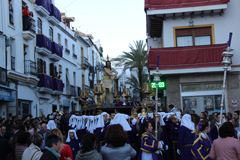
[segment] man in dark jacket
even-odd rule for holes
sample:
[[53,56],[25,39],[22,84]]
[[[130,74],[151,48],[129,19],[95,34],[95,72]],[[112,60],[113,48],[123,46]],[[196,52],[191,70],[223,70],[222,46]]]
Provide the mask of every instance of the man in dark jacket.
[[47,130],[47,126],[46,123],[42,123],[41,126],[41,131],[37,132],[43,136],[43,142],[41,148],[42,151],[44,151],[45,147],[45,142],[47,137],[49,136],[50,132],[51,131]]
[[[8,144],[8,140],[4,138],[0,137],[0,154],[1,160],[7,160],[7,155],[11,153],[12,151],[12,147]],[[1,131],[1,127],[0,130],[0,134],[2,134]]]
[[58,159],[62,156],[58,153],[61,147],[60,142],[61,139],[56,135],[49,135],[46,140],[45,149],[41,158],[39,159],[42,160],[60,160]]

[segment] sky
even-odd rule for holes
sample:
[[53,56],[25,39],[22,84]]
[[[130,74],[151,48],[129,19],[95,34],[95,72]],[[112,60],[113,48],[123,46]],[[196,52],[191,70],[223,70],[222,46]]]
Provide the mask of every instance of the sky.
[[55,0],[55,5],[61,12],[65,12],[67,17],[75,17],[75,21],[71,25],[76,29],[80,31],[85,33],[92,34],[95,42],[99,39],[103,48],[103,56],[116,57],[122,54],[123,51],[129,52],[129,43],[133,44],[136,40],[146,40],[146,21],[144,9],[144,0],[119,0],[121,1],[113,0]]

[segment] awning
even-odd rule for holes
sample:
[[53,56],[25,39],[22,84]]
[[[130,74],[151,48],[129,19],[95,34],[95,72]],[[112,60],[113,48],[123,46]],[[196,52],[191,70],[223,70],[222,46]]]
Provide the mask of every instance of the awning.
[[71,80],[68,70],[66,70],[66,74],[69,82],[71,86],[74,86]]
[[14,91],[18,91],[17,90],[9,87],[0,85],[0,88],[3,88]]
[[150,9],[167,9],[172,8],[189,7],[202,6],[209,5],[213,5],[226,3],[230,1],[231,0],[145,0],[145,10]]
[[227,46],[227,44],[218,44],[216,45],[211,45],[197,46],[185,47],[163,48],[151,48],[149,52],[148,59],[148,69],[150,70],[152,69],[156,69],[157,63],[157,57],[159,54],[159,69],[174,69],[189,68],[210,67],[222,66],[222,53]]
[[15,92],[13,92],[17,90],[8,87],[2,86],[0,84],[0,102],[2,100],[3,101],[7,101],[14,102],[15,100]]

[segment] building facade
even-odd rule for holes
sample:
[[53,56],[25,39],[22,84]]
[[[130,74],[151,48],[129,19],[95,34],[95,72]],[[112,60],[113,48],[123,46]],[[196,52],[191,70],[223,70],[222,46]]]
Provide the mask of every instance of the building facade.
[[[80,35],[70,28],[69,22],[75,18],[61,16],[59,9],[54,4],[54,0],[3,0],[1,3],[1,25],[0,43],[1,47],[1,57],[5,57],[1,61],[1,80],[7,82],[0,86],[2,93],[12,98],[10,102],[0,98],[0,116],[7,118],[7,114],[11,113],[20,117],[31,114],[35,117],[43,114],[47,115],[58,110],[66,112],[81,110],[81,106],[82,102],[79,96],[82,89],[87,89],[92,93],[94,81],[90,87],[89,77],[96,77],[95,69],[97,64],[101,64],[101,60],[102,52],[94,51],[95,64],[91,63],[86,57],[93,54],[92,49],[95,44],[87,41]],[[33,13],[33,16],[24,15],[24,9],[28,5],[28,10]],[[99,69],[99,80],[102,75],[101,69]],[[92,75],[89,74],[91,71]]]
[[175,4],[174,2],[151,0],[145,0],[145,8],[147,23],[147,39],[149,56],[148,61],[148,68],[152,76],[157,66],[157,56],[160,56],[159,65],[159,69],[162,74],[161,78],[166,82],[166,97],[161,89],[159,95],[163,101],[166,101],[166,105],[173,104],[178,108],[183,110],[183,112],[188,113],[194,109],[198,115],[205,110],[211,113],[220,111],[220,107],[222,95],[223,75],[222,54],[227,47],[227,43],[230,31],[233,33],[231,47],[233,50],[234,55],[232,59],[232,63],[228,70],[224,106],[224,112],[232,111],[237,109],[233,102],[240,102],[239,92],[240,94],[239,81],[239,61],[240,55],[237,53],[240,51],[239,40],[239,31],[240,23],[235,20],[240,13],[238,6],[240,6],[240,2],[227,0],[211,1],[190,1],[182,0]]

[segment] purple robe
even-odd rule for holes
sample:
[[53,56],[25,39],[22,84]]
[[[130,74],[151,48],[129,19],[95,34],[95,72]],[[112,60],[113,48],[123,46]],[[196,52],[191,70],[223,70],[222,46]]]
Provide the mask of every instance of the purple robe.
[[195,135],[195,131],[193,131],[189,129],[184,126],[180,126],[179,130],[178,139],[178,148],[181,152],[181,160],[192,160],[193,158],[193,156],[191,152],[193,141],[194,143]]
[[238,131],[236,130],[234,130],[235,134],[234,138],[238,139],[239,141],[240,139],[240,138],[238,134]]
[[132,130],[128,135],[129,136],[128,139],[130,140],[130,144],[132,147],[137,153],[138,156],[139,150],[140,147],[138,146],[140,145],[138,141],[138,136],[137,135],[138,133],[136,125],[133,125],[131,126]]
[[71,139],[73,138],[71,138],[70,142],[66,142],[66,145],[67,143],[70,147],[72,151],[73,160],[75,160],[76,154],[77,156],[77,153],[80,149],[78,140],[75,138]]
[[[170,160],[169,147],[169,143],[167,131],[165,126],[162,126],[162,132],[160,136],[160,140],[164,142],[164,147],[165,151],[163,157],[164,160]],[[168,147],[167,149],[166,151],[166,147]]]
[[138,158],[138,160],[142,160],[142,153],[143,151],[148,153],[152,153],[152,156],[153,160],[157,160],[161,159],[162,155],[158,155],[156,152],[158,151],[156,150],[162,150],[163,152],[163,149],[160,149],[160,145],[158,140],[152,135],[147,133],[143,133],[142,136],[141,141],[140,152]]
[[208,137],[203,136],[200,132],[200,134],[196,136],[192,147],[192,151],[191,151],[194,157],[193,160],[198,160],[203,159],[208,160],[212,160],[209,156],[212,144],[212,141],[210,137],[206,135]]
[[180,123],[173,123],[170,119],[169,121],[169,127],[168,132],[169,130],[168,136],[169,134],[168,138],[169,136],[169,148],[171,160],[176,160],[181,158],[177,156],[180,156],[177,154],[178,138],[178,132],[180,125]]
[[76,134],[77,134],[79,144],[80,143],[82,143],[82,141],[84,134],[84,130],[80,129],[81,130],[77,130]]
[[219,128],[217,124],[215,124],[215,126],[210,130],[210,134],[212,141],[213,141],[218,138],[219,134]]
[[105,145],[105,134],[110,125],[109,126],[109,122],[107,122],[104,127],[105,128],[96,128],[95,133],[97,137],[96,145],[97,147],[97,151],[100,152],[101,151],[101,147]]

